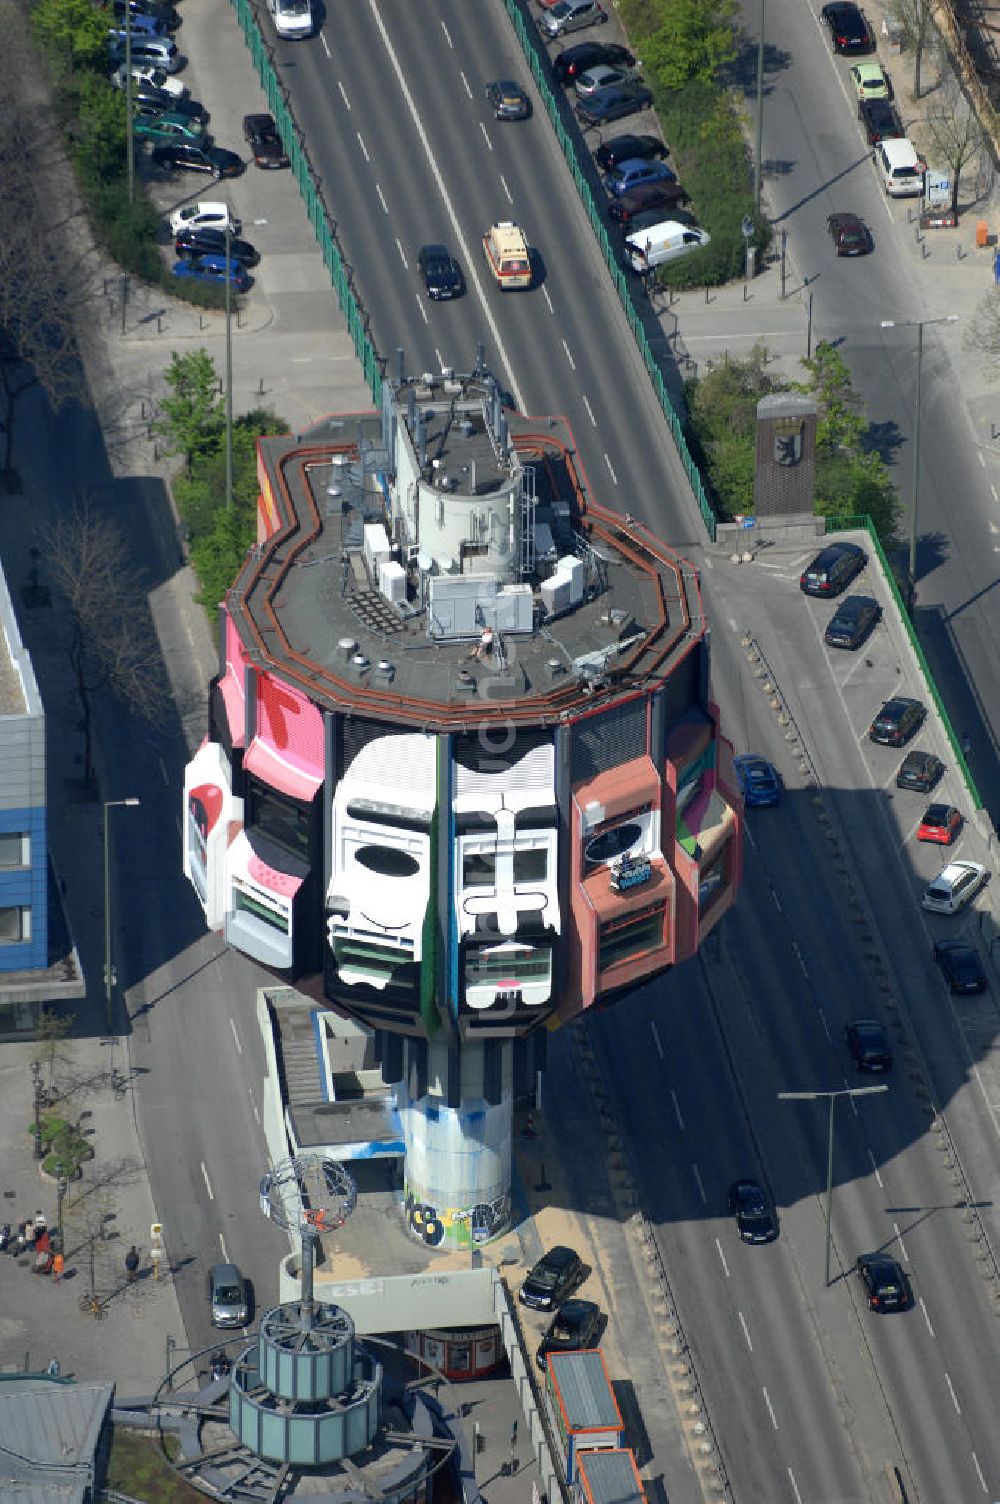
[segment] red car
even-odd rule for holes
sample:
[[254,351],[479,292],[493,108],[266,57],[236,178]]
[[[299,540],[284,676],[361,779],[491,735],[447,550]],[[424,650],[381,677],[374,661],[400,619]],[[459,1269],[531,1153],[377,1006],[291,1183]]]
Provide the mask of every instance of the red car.
[[827,220],[827,227],[835,246],[838,256],[852,256],[868,254],[872,248],[871,235],[864,223],[856,214],[846,212],[830,215]]
[[963,817],[957,808],[940,803],[931,803],[925,812],[917,831],[917,837],[919,841],[948,845],[953,843],[963,824]]

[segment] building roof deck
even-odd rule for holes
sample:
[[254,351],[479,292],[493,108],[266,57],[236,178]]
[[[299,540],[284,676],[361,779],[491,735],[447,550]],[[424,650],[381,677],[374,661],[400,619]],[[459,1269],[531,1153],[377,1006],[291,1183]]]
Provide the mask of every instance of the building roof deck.
[[[362,523],[386,519],[383,491],[369,456],[384,454],[380,413],[351,418],[356,437],[348,437],[348,421],[322,424],[308,434],[260,440],[260,458],[278,524],[269,538],[252,550],[227,597],[227,608],[252,663],[275,670],[321,705],[431,730],[496,719],[542,725],[578,714],[666,676],[704,632],[698,577],[692,566],[652,537],[640,523],[591,501],[575,462],[572,435],[561,419],[530,419],[506,410],[504,414],[519,460],[534,467],[540,510],[558,500],[569,505],[575,551],[597,561],[602,587],[566,613],[536,622],[530,635],[504,634],[502,659],[474,657],[474,640],[432,640],[418,600],[400,610],[381,596],[365,570],[359,542]],[[440,435],[437,453],[453,469],[474,470],[474,494],[481,495],[503,480],[505,470],[479,436],[467,448],[456,423]],[[464,572],[476,574],[474,558]]]

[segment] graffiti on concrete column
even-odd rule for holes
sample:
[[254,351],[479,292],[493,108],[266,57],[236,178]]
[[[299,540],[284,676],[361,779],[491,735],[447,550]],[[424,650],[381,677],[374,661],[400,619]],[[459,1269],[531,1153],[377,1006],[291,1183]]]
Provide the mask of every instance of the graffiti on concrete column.
[[505,1193],[487,1202],[478,1203],[469,1208],[439,1208],[419,1198],[407,1188],[404,1201],[404,1213],[410,1232],[430,1247],[464,1247],[487,1243],[504,1232],[509,1225],[511,1208],[509,1194]]

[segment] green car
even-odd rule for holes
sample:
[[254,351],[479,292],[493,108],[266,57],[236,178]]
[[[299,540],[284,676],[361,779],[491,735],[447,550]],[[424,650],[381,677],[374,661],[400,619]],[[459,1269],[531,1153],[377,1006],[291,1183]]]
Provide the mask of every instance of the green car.
[[853,66],[849,71],[853,86],[859,101],[878,99],[892,100],[893,94],[891,82],[880,64],[876,62],[863,62]]
[[206,131],[200,123],[186,116],[173,113],[151,114],[139,113],[134,120],[134,134],[137,139],[145,139],[156,145],[186,142],[202,145],[207,141]]

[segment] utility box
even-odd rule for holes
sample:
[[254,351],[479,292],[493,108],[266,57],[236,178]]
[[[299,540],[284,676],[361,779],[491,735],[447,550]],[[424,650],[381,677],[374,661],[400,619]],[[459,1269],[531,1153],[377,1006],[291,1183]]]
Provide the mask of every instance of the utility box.
[[920,220],[921,228],[927,229],[932,228],[954,227],[957,223],[957,217],[952,208],[952,180],[947,172],[928,166],[924,176],[924,192]]

